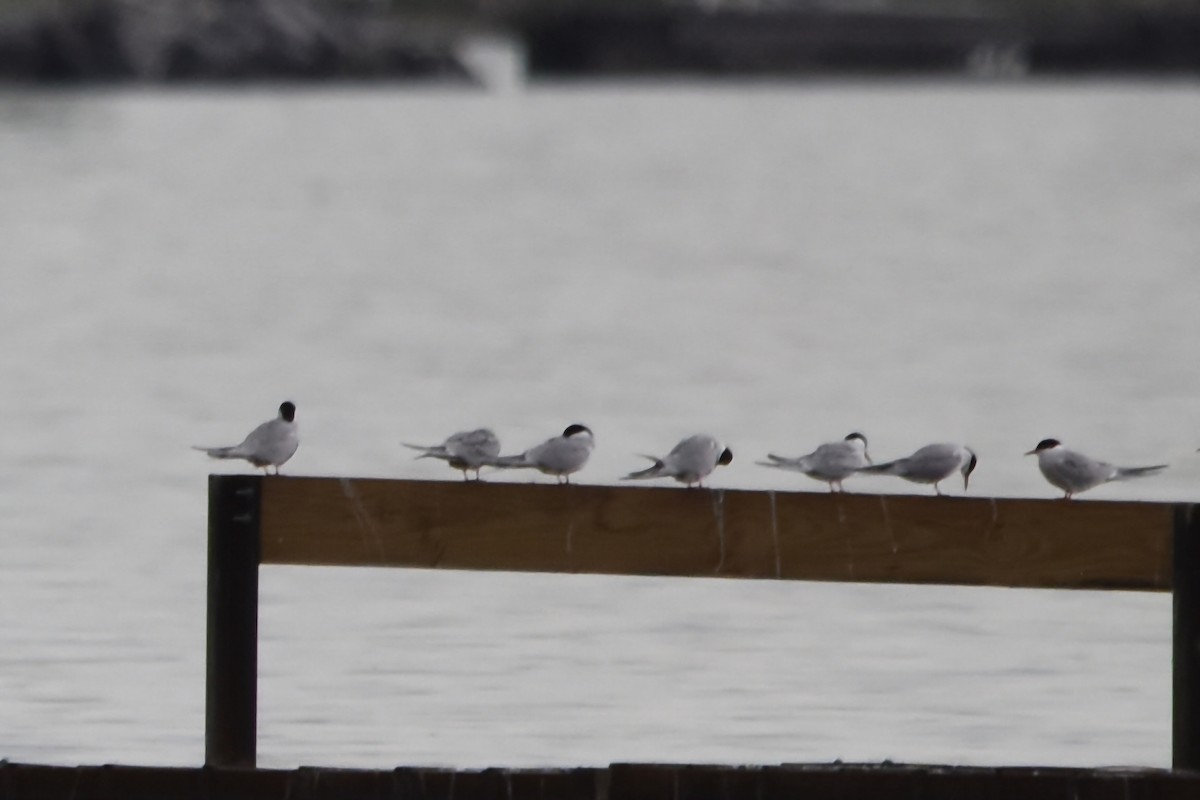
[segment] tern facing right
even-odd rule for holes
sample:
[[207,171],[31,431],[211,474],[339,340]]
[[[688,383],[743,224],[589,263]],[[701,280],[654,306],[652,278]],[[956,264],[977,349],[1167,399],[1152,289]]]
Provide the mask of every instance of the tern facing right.
[[963,477],[965,491],[968,487],[969,478],[977,463],[977,456],[971,449],[963,445],[952,443],[938,443],[924,446],[908,457],[882,464],[862,468],[858,471],[869,474],[885,474],[898,476],[917,483],[932,484],[937,494],[942,495],[938,483],[959,471]]
[[1064,499],[1071,499],[1073,495],[1108,482],[1152,475],[1165,469],[1170,465],[1164,464],[1145,467],[1118,467],[1106,462],[1095,459],[1064,447],[1057,439],[1044,439],[1032,450],[1024,455],[1037,455],[1039,468],[1046,480],[1054,486],[1064,491]]
[[862,468],[872,463],[867,451],[867,439],[860,433],[852,432],[841,441],[823,444],[816,448],[812,453],[794,458],[787,458],[772,454],[767,455],[768,461],[755,462],[761,465],[799,472],[813,479],[826,482],[829,486],[831,492],[844,491],[842,481]]
[[268,467],[275,466],[275,474],[279,474],[279,467],[290,459],[296,451],[299,443],[297,426],[294,420],[296,408],[292,402],[285,402],[280,405],[278,417],[256,426],[239,445],[220,447],[193,446],[193,449],[200,450],[217,459],[244,459],[269,474]]
[[480,428],[475,430],[456,432],[439,445],[425,446],[403,443],[405,447],[421,451],[417,458],[437,458],[446,461],[450,467],[462,471],[464,480],[469,480],[468,471],[473,469],[476,480],[480,480],[480,468],[489,465],[498,457],[500,450],[500,443],[495,433],[487,428]]
[[621,480],[672,477],[691,488],[694,484],[703,487],[703,479],[719,465],[726,465],[732,462],[733,452],[713,437],[705,434],[697,434],[682,440],[663,458],[648,455],[642,456],[655,462],[651,467],[625,475]]
[[567,427],[560,436],[554,437],[518,455],[498,457],[491,462],[492,466],[503,468],[532,468],[556,477],[559,483],[570,484],[569,475],[580,470],[587,462],[594,447],[594,439],[592,431],[582,424],[572,424]]

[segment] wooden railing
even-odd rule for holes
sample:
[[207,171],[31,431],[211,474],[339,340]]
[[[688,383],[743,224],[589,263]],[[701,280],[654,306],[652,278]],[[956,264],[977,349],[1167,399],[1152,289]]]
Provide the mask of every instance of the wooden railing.
[[1200,769],[1200,515],[1191,504],[1007,499],[534,484],[509,484],[244,476],[210,476],[206,733],[206,763],[213,766],[255,766],[256,751],[258,567],[262,564],[361,566],[803,580],[977,585],[1066,589],[1174,591],[1173,764],[1177,769]]

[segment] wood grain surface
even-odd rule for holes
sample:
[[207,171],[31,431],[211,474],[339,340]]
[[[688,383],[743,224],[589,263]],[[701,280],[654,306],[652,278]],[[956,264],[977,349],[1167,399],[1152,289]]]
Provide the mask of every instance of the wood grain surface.
[[262,479],[262,563],[271,564],[338,565],[879,582],[927,583],[1059,588],[1170,590],[1173,505],[1158,503],[1008,499],[609,486],[491,483],[271,476]]

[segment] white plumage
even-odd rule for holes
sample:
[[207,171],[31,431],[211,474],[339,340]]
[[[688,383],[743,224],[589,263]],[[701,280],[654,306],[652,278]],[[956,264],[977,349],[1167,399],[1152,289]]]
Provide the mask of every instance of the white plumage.
[[942,495],[938,483],[957,472],[962,474],[965,491],[968,487],[970,475],[977,465],[977,456],[969,447],[954,443],[937,443],[921,447],[910,456],[882,464],[864,467],[858,471],[865,473],[894,475],[913,482],[933,485],[937,494]]
[[232,446],[218,447],[193,446],[193,449],[203,451],[211,457],[221,459],[243,459],[267,472],[269,467],[275,467],[275,474],[279,474],[279,468],[293,456],[299,445],[298,429],[295,419],[296,406],[291,401],[280,404],[278,417],[261,424],[249,433],[241,443]]
[[1056,439],[1045,439],[1025,455],[1037,455],[1040,471],[1049,483],[1064,491],[1064,499],[1071,499],[1073,495],[1111,481],[1124,480],[1156,474],[1170,466],[1166,464],[1143,467],[1118,467],[1110,463],[1098,460],[1067,448]]
[[729,464],[733,457],[732,451],[712,436],[698,433],[681,441],[663,458],[645,455],[655,463],[649,468],[631,473],[623,477],[624,480],[664,477],[672,477],[690,487],[694,484],[702,486],[703,480],[719,465]]
[[570,475],[580,470],[587,462],[594,447],[594,437],[590,429],[580,424],[572,424],[567,427],[560,436],[556,436],[517,455],[497,457],[492,466],[509,469],[518,468],[531,468],[556,477],[559,483],[570,483]]
[[767,454],[768,461],[755,462],[761,465],[791,471],[799,472],[813,479],[826,482],[832,491],[844,491],[842,481],[864,467],[870,465],[871,461],[867,453],[867,441],[864,435],[856,432],[848,435],[841,441],[822,444],[809,454],[793,458],[784,457],[773,454]]
[[493,431],[487,428],[481,428],[473,430],[457,432],[451,435],[441,445],[425,446],[404,443],[404,446],[422,452],[417,458],[436,458],[446,461],[450,467],[462,471],[464,480],[468,479],[468,470],[474,470],[476,480],[480,480],[480,468],[493,464],[499,455],[500,449],[499,439]]

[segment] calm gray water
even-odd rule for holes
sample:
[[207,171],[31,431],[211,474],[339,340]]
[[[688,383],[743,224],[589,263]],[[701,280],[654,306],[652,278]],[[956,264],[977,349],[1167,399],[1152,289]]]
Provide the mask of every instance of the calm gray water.
[[[966,440],[981,455],[972,494],[1053,497],[1025,452],[1048,435],[1115,462],[1173,464],[1161,477],[1096,489],[1087,499],[1195,500],[1200,489],[1200,313],[1200,109],[1195,84],[553,86],[495,94],[442,90],[0,92],[0,217],[4,458],[0,463],[0,758],[50,762],[196,764],[202,759],[206,473],[238,467],[210,462],[188,445],[233,443],[287,398],[298,403],[304,442],[288,473],[458,479],[397,446],[488,423],[516,451],[581,420],[597,431],[598,451],[579,479],[606,484],[690,432],[712,431],[738,454],[713,485],[821,491],[820,485],[753,465],[768,450],[797,453],[858,428],[878,459],[899,456],[930,440]],[[573,765],[635,760],[763,763],[836,759],[1101,765],[1169,763],[1170,597],[1160,595],[268,568],[263,571],[260,750],[264,765]],[[857,478],[853,491],[922,491],[890,478]]]

